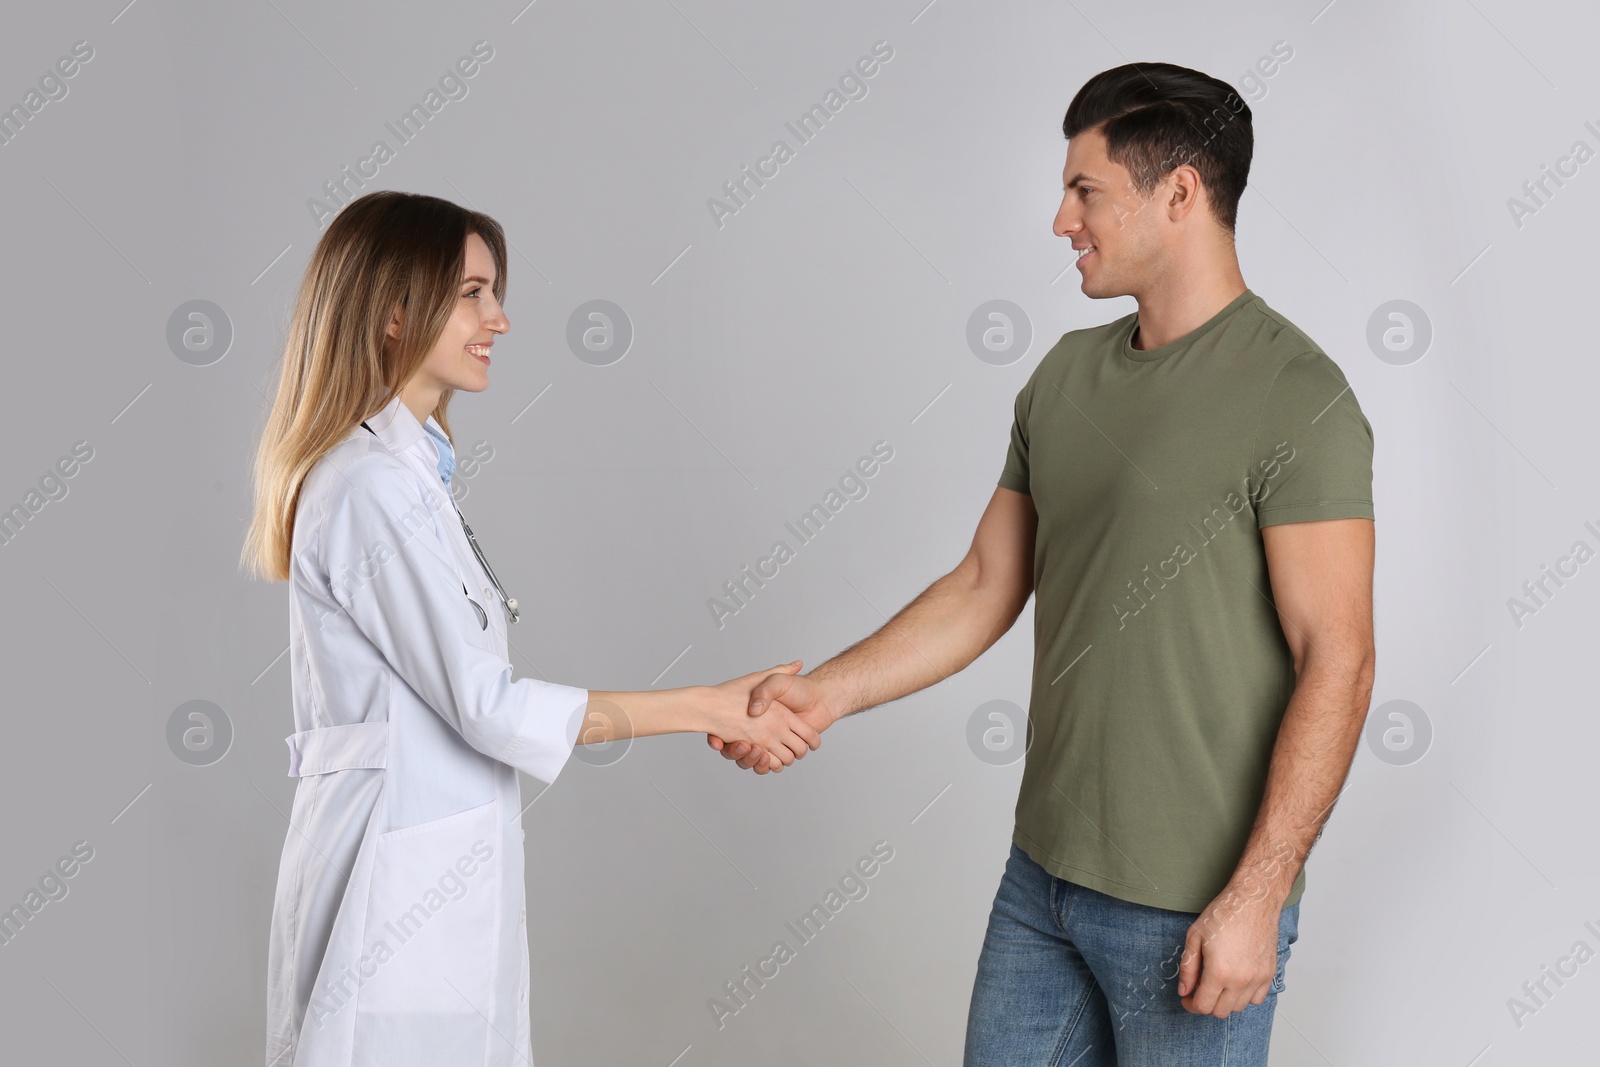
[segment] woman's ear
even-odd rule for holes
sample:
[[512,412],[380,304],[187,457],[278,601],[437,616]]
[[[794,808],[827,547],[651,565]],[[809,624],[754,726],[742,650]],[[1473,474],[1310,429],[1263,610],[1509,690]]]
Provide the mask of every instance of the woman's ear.
[[386,329],[386,336],[395,341],[399,341],[403,329],[404,317],[404,309],[397,306]]

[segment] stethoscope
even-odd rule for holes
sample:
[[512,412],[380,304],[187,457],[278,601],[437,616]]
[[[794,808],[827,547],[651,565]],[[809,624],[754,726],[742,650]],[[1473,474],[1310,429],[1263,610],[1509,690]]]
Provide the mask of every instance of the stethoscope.
[[[516,623],[520,618],[517,600],[508,596],[488,561],[476,538],[461,512],[452,495],[451,500],[473,552],[478,561],[490,579],[504,606],[509,622]],[[472,599],[464,585],[463,591],[477,614],[480,622],[480,629],[487,629],[488,617],[482,606]],[[376,436],[376,432],[364,420],[360,425]]]

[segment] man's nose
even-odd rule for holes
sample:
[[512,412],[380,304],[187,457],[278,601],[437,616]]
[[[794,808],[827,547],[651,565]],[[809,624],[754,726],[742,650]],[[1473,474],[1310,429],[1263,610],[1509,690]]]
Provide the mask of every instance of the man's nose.
[[1064,204],[1058,211],[1054,219],[1053,230],[1056,235],[1060,237],[1070,236],[1071,232],[1077,228],[1078,222],[1075,214]]

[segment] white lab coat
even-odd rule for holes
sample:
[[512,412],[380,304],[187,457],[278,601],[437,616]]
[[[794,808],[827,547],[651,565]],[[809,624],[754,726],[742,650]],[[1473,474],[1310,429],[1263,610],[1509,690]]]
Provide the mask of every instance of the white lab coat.
[[290,657],[295,734],[289,737],[289,775],[298,779],[279,871],[269,939],[267,1065],[274,1067],[528,1065],[531,1061],[521,801],[517,771],[552,782],[571,754],[586,689],[511,676],[504,609],[467,540],[437,468],[438,452],[422,426],[398,398],[329,452],[305,479],[294,525],[290,588]]

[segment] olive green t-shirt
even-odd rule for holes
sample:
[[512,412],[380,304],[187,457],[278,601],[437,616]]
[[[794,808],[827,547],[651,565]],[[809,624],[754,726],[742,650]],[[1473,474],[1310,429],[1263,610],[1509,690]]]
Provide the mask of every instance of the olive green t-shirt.
[[[1204,324],[1177,341],[1141,352],[1131,346],[1138,314],[1062,335],[1017,395],[1010,449],[998,485],[1031,495],[1038,517],[1035,557],[1035,660],[1029,716],[1032,732],[1016,812],[1015,843],[1053,875],[1128,901],[1177,911],[1200,912],[1219,894],[1233,873],[1259,809],[1276,734],[1296,681],[1290,651],[1275,613],[1260,526],[1372,515],[1372,431],[1339,367],[1302,332],[1248,288]],[[1302,871],[1284,905],[1299,901],[1305,883]]]

